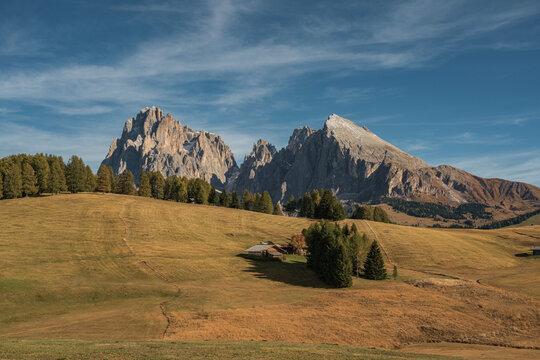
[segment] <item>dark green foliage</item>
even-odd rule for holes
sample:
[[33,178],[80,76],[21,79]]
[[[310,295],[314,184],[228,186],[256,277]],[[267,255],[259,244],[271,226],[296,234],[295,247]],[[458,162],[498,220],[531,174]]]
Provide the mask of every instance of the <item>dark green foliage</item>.
[[524,221],[533,216],[540,214],[540,209],[537,209],[537,210],[524,214],[519,215],[519,216],[503,220],[490,223],[480,227],[480,229],[493,229],[500,228],[513,225],[518,224]]
[[349,243],[350,240],[345,236],[338,225],[325,222],[321,222],[312,225],[307,229],[302,232],[305,238],[308,251],[307,256],[307,265],[316,272],[320,279],[328,284],[335,287],[348,287],[352,285],[352,278],[353,268]]
[[165,179],[164,191],[164,195],[163,200],[172,200],[178,202],[188,202],[188,182],[187,178],[183,177],[181,178],[177,176],[171,176]]
[[268,214],[272,214],[274,209],[274,206],[271,198],[268,192],[264,191],[262,195],[258,194],[256,194],[255,202],[254,207],[254,211],[260,212]]
[[252,210],[253,204],[253,200],[252,195],[248,190],[244,190],[242,196],[242,202],[241,207],[245,210]]
[[379,207],[365,206],[358,206],[352,216],[353,219],[370,220],[379,222],[390,223],[390,220],[387,214],[383,209]]
[[18,164],[13,162],[4,169],[3,190],[3,198],[8,199],[18,198],[22,196],[22,177],[21,170]]
[[296,211],[297,205],[294,195],[291,195],[285,205],[284,209],[288,212],[292,212]]
[[199,204],[205,204],[207,203],[209,192],[210,194],[211,187],[209,183],[202,179],[195,178],[189,180],[187,187],[188,193],[188,197],[189,201]]
[[364,264],[364,273],[366,278],[374,280],[381,280],[386,279],[387,275],[382,256],[380,249],[376,240],[375,239],[372,243],[371,247]]
[[356,224],[352,224],[351,229],[351,233],[354,234],[358,234],[358,230]]
[[116,192],[120,194],[129,195],[134,195],[135,193],[134,177],[130,170],[125,170],[120,176],[119,174],[117,185]]
[[281,207],[279,204],[277,204],[274,206],[273,215],[277,215],[279,216],[283,215]]
[[225,189],[224,189],[220,195],[219,198],[219,202],[220,206],[227,207],[229,204],[229,198],[227,193]]
[[37,180],[33,169],[31,165],[27,162],[23,163],[22,178],[22,196],[30,196],[35,195],[38,191]]
[[163,199],[164,197],[165,180],[160,172],[149,172],[147,173],[148,175],[150,180],[152,197],[158,199]]
[[212,186],[208,197],[208,203],[211,205],[215,205],[218,203],[219,199],[218,193],[217,192],[214,186]]
[[239,209],[241,204],[240,205],[240,200],[237,192],[235,191],[234,190],[231,196],[231,201],[229,205],[232,208]]
[[152,193],[152,189],[151,187],[150,180],[146,172],[143,170],[139,178],[139,186],[138,195],[142,197],[151,197]]
[[310,194],[309,193],[305,193],[303,198],[302,199],[301,204],[300,215],[304,217],[311,218],[315,218],[316,211],[314,202],[313,201]]
[[409,201],[398,199],[387,199],[385,202],[392,206],[392,209],[403,212],[411,216],[420,217],[428,217],[433,218],[437,216],[447,219],[453,219],[458,220],[465,219],[465,214],[470,214],[473,219],[488,219],[492,218],[492,214],[486,211],[486,206],[481,204],[472,203],[462,204],[456,207],[453,207],[437,203]]
[[112,184],[113,180],[111,177],[112,170],[113,169],[108,166],[102,164],[98,169],[96,185],[96,191],[101,192],[108,193],[112,191]]
[[49,191],[49,187],[50,169],[45,155],[41,153],[42,154],[36,154],[32,159],[31,164],[34,170],[37,179],[38,189],[38,193],[45,193]]
[[66,180],[65,175],[65,165],[61,157],[57,157],[48,155],[48,160],[50,169],[49,188],[49,192],[56,194],[67,190]]
[[393,268],[393,272],[392,276],[394,280],[396,280],[398,276],[398,272],[397,267],[395,264]]
[[66,183],[68,191],[73,193],[77,193],[82,191],[86,191],[87,187],[86,185],[87,177],[85,165],[82,159],[74,155],[70,159],[66,167]]
[[311,193],[305,193],[304,196],[297,201],[297,206],[300,210],[300,216],[319,219],[340,220],[345,218],[345,210],[337,197],[329,190],[321,190],[319,191],[315,190]]

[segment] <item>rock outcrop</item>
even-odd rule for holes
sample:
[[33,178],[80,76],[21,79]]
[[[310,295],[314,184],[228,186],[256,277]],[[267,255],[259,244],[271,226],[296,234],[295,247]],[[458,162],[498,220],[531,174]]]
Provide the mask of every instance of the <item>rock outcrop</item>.
[[161,172],[165,177],[174,175],[192,178],[198,177],[204,179],[220,189],[229,177],[239,170],[230,149],[219,136],[208,132],[193,130],[187,126],[183,126],[169,114],[165,115],[158,107],[146,107],[140,111],[136,117],[127,120],[121,137],[116,139],[112,143],[108,154],[102,163],[111,166],[117,175],[128,169],[138,179],[142,170]]
[[322,129],[316,131],[306,127],[294,130],[287,146],[276,153],[273,146],[261,140],[254,147],[252,152],[244,161],[237,176],[231,179],[226,185],[227,189],[240,191],[247,189],[253,192],[268,190],[274,200],[286,201],[291,194],[296,197],[301,196],[306,192],[322,188],[330,189],[342,199],[360,202],[378,201],[385,197],[424,201],[432,201],[453,204],[473,202],[489,205],[500,205],[511,204],[515,206],[530,207],[531,203],[540,204],[540,189],[531,185],[498,179],[484,179],[450,166],[431,167],[422,160],[407,153],[378,137],[365,127],[361,127],[350,121],[333,114],[329,116]]

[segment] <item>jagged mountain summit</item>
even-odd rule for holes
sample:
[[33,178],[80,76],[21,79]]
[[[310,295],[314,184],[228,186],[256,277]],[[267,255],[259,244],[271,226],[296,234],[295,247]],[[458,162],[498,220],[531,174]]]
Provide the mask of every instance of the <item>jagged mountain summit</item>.
[[491,205],[509,205],[527,208],[532,203],[540,204],[540,189],[531,185],[498,179],[483,179],[456,168],[444,165],[433,168],[422,160],[407,153],[378,137],[368,129],[332,113],[328,118],[322,130],[314,130],[307,127],[295,129],[286,147],[278,151],[270,144],[262,140],[257,143],[240,168],[238,175],[230,179],[226,186],[229,191],[247,189],[253,192],[268,190],[274,200],[286,201],[290,195],[301,196],[306,192],[322,188],[331,189],[340,199],[361,202],[377,201],[385,197],[401,198],[409,200],[432,201],[453,204],[473,202]]
[[202,178],[219,188],[223,187],[229,176],[239,170],[231,150],[223,141],[220,136],[204,131],[193,130],[173,118],[170,114],[164,115],[162,110],[153,106],[142,109],[135,118],[127,119],[121,137],[114,140],[106,157],[102,163],[112,167],[115,173],[119,174],[126,170],[132,171],[137,181],[142,170],[149,171],[160,171],[165,177],[174,175],[192,178],[197,177]]

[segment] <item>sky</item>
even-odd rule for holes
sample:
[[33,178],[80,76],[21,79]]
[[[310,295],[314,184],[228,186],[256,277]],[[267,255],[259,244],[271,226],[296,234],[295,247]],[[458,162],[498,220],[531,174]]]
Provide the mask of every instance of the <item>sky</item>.
[[62,155],[66,160],[74,153],[97,170],[113,139],[120,136],[126,120],[136,115],[143,107],[155,105],[190,127],[219,134],[231,148],[239,164],[260,137],[280,148],[285,145],[294,128],[306,125],[319,130],[330,113],[335,113],[370,129],[380,137],[435,166],[446,163],[484,177],[497,177],[540,185],[540,1],[280,1],[132,1],[49,1],[1,0],[0,5],[0,147],[0,158],[9,154],[45,152]]

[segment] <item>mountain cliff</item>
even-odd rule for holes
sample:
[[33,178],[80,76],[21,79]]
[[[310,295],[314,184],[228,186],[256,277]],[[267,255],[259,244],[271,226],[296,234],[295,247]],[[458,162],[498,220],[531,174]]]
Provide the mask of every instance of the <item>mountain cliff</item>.
[[193,130],[173,118],[170,114],[165,115],[158,107],[146,107],[140,111],[137,116],[126,121],[121,137],[114,140],[106,157],[102,163],[112,167],[115,173],[119,174],[126,170],[131,171],[137,180],[142,170],[161,172],[165,177],[174,175],[192,178],[197,177],[202,178],[219,188],[223,186],[229,176],[239,170],[230,149],[219,136],[208,132]]
[[331,189],[343,200],[350,200],[360,202],[377,201],[385,197],[424,201],[442,202],[448,204],[457,204],[469,202],[527,208],[533,203],[540,204],[540,189],[528,184],[497,179],[484,179],[450,166],[431,167],[422,160],[407,153],[380,138],[365,127],[361,127],[350,121],[333,114],[327,119],[322,130],[314,130],[307,127],[295,129],[286,147],[277,152],[271,144],[261,140],[255,145],[250,155],[246,157],[237,176],[230,179],[226,186],[228,190],[239,190],[247,189],[253,192],[268,190],[274,200],[286,201],[290,195],[301,196],[306,192],[321,188]]

